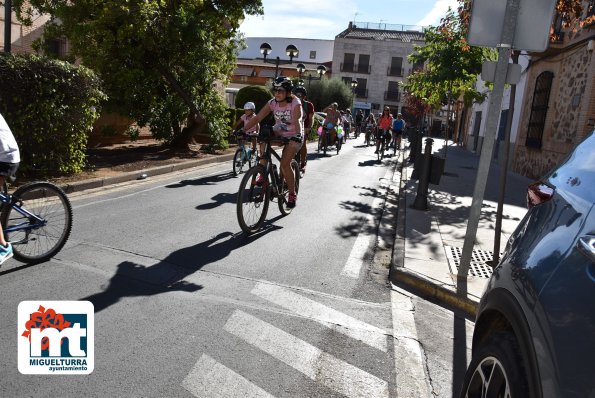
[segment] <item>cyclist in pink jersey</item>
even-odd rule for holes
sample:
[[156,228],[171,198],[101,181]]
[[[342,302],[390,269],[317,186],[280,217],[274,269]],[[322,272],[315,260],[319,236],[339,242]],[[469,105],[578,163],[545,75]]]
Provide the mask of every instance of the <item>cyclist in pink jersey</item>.
[[[268,114],[272,112],[275,119],[275,124],[272,129],[276,136],[289,139],[289,142],[284,146],[281,158],[281,171],[288,185],[289,194],[287,206],[291,208],[295,207],[297,198],[295,187],[295,178],[291,168],[290,163],[302,146],[303,127],[302,120],[302,108],[300,99],[292,94],[293,84],[287,77],[280,76],[275,79],[273,83],[274,98],[269,101],[258,113],[256,116],[245,123],[244,128],[249,129],[257,123],[261,122]],[[261,164],[265,164],[265,160],[261,159]]]

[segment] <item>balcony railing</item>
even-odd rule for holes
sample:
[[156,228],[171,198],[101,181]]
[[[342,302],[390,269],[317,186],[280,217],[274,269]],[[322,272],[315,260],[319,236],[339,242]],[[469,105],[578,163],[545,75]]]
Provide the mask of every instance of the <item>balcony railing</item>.
[[355,72],[359,73],[370,74],[371,72],[371,66],[369,65],[358,64],[356,69]]
[[370,74],[371,72],[371,66],[366,64],[364,64],[341,63],[340,66],[340,71],[343,72],[362,73],[366,74]]
[[387,68],[387,76],[391,76],[402,77],[404,74],[404,68],[396,68],[391,67]]
[[355,64],[351,63],[341,63],[340,66],[340,71],[343,72],[354,72],[355,70]]
[[365,89],[356,88],[355,91],[355,97],[358,98],[368,98],[368,91],[369,90]]
[[400,94],[399,92],[391,91],[385,91],[384,94],[384,99],[388,101],[400,102]]

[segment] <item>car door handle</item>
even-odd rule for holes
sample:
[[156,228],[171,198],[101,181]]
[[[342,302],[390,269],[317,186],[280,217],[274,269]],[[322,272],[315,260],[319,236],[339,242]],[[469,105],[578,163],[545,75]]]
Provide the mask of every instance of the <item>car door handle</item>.
[[595,235],[586,235],[578,239],[577,245],[578,249],[584,254],[592,261],[595,262]]

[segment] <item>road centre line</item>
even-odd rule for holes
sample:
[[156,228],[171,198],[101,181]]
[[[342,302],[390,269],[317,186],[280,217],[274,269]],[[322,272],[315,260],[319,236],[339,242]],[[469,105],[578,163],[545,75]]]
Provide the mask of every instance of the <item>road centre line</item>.
[[215,360],[206,354],[203,354],[183,381],[182,386],[196,397],[229,398],[242,398],[246,397],[257,398],[274,398],[274,396],[268,393],[245,378]]
[[387,382],[331,355],[304,341],[253,316],[236,309],[228,320],[224,327],[226,331],[242,339],[302,373],[311,379],[348,397],[375,397],[380,398],[389,396]]
[[258,296],[309,319],[311,319],[333,330],[360,341],[372,347],[387,353],[387,334],[384,330],[364,322],[310,299],[280,287],[268,284],[259,283],[254,288],[251,293]]

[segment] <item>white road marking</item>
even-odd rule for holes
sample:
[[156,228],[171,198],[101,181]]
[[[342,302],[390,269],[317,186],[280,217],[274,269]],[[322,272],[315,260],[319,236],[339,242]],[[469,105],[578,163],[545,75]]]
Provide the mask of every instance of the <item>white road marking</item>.
[[302,373],[311,379],[348,397],[388,397],[388,383],[385,381],[331,355],[255,317],[236,309],[229,319],[224,328],[228,332],[242,339]]
[[432,397],[431,389],[428,383],[425,371],[424,360],[421,346],[418,340],[413,311],[410,299],[394,290],[391,290],[392,315],[394,334],[394,348],[396,376],[397,396],[414,398],[421,397]]
[[212,358],[205,354],[203,354],[183,381],[182,386],[196,397],[225,398],[243,398],[247,397],[256,398],[273,398],[275,397]]
[[384,352],[387,352],[388,348],[386,332],[379,328],[354,318],[329,307],[284,288],[270,284],[258,283],[251,293],[267,300],[306,318],[312,319],[321,324],[333,330],[346,335]]
[[[343,269],[340,275],[356,279],[358,278],[364,263],[366,253],[371,244],[376,237],[376,233],[367,233],[367,231],[375,231],[376,219],[376,212],[382,205],[384,201],[384,198],[375,198],[371,207],[371,213],[366,215],[366,220],[362,224],[360,231]],[[386,181],[391,179],[394,172],[394,168],[389,168],[381,180],[380,189],[388,188]]]

